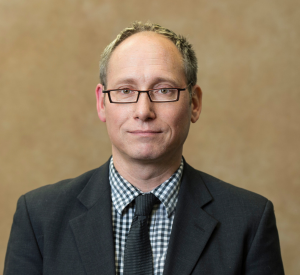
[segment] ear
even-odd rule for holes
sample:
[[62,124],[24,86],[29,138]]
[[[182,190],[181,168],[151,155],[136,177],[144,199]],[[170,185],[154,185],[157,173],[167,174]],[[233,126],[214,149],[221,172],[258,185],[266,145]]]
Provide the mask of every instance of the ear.
[[103,122],[106,122],[105,104],[105,97],[103,92],[104,88],[102,84],[98,84],[96,87],[95,94],[96,92],[97,106],[97,111],[99,119]]
[[195,85],[193,88],[192,94],[191,105],[191,122],[194,123],[198,120],[202,109],[202,91],[199,85]]

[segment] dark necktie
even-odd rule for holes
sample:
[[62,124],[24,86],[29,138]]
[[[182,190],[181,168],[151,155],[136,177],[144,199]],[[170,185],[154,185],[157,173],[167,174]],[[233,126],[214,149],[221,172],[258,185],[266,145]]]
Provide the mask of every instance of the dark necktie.
[[124,256],[124,275],[153,275],[153,265],[152,252],[149,235],[147,222],[148,218],[157,199],[152,193],[144,195],[139,195],[135,200],[135,212],[129,233],[126,242]]

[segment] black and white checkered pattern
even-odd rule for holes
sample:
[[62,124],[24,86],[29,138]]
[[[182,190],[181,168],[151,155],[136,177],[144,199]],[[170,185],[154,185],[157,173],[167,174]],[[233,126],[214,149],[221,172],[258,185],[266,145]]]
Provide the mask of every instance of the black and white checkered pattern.
[[[153,259],[154,275],[162,275],[170,236],[175,212],[183,169],[183,161],[182,159],[180,166],[176,172],[166,181],[150,192],[154,194],[159,199],[160,203],[154,205],[152,213],[149,219],[149,229],[150,239],[153,255]],[[110,165],[109,177],[112,195],[112,217],[115,247],[116,275],[123,275],[124,257],[124,252],[127,235],[128,235],[134,214],[135,208],[133,201],[142,192],[132,185],[118,173],[113,164],[113,158],[111,158]]]

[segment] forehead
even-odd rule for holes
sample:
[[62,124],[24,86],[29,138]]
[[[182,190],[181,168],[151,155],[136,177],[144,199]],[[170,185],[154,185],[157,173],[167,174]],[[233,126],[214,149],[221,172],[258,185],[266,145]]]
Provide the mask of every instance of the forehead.
[[116,80],[116,78],[136,78],[141,77],[145,79],[152,77],[180,78],[185,77],[184,73],[182,55],[172,41],[163,35],[151,32],[142,32],[133,35],[126,39],[116,47],[116,48],[112,53],[108,64],[107,75],[108,85],[111,79]]

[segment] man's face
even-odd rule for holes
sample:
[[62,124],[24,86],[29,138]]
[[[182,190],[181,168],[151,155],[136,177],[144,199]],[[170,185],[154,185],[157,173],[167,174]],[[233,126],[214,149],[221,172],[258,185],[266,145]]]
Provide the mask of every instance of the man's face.
[[[96,89],[98,115],[101,120],[106,122],[108,134],[112,144],[112,151],[114,158],[120,157],[124,160],[153,161],[169,161],[174,158],[181,157],[183,145],[189,130],[190,121],[196,122],[200,114],[201,108],[201,91],[199,86],[194,87],[195,94],[190,105],[189,90],[181,91],[179,101],[164,103],[155,103],[150,101],[146,93],[141,93],[137,103],[125,104],[110,103],[107,96],[102,93],[103,86],[99,84]],[[116,89],[123,89],[146,90],[167,87],[185,88],[187,85],[183,68],[183,61],[180,53],[174,44],[164,36],[150,32],[142,32],[129,37],[114,49],[109,61],[107,73],[107,90]]]

